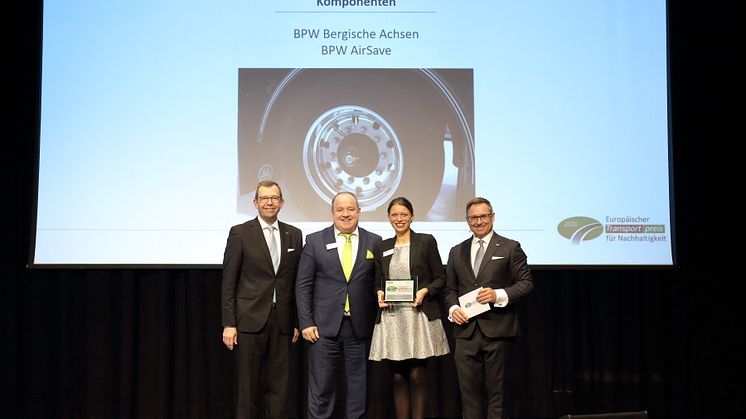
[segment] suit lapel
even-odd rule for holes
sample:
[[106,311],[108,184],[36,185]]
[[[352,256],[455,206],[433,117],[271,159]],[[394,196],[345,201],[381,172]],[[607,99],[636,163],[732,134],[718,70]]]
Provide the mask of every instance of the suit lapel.
[[476,283],[476,278],[474,274],[471,259],[471,247],[472,237],[462,243],[460,251],[461,251],[461,259],[463,262],[465,267],[474,283]]
[[386,240],[386,245],[381,247],[382,251],[381,264],[382,274],[384,278],[389,278],[389,268],[390,262],[392,257],[396,239],[395,239],[390,239]]
[[289,231],[287,230],[287,226],[283,223],[278,221],[279,232],[280,238],[280,264],[278,267],[278,273],[282,266],[286,261],[287,258],[290,239]]
[[410,230],[410,246],[409,253],[410,251],[409,262],[409,268],[410,276],[414,276],[413,269],[413,262],[417,260],[418,255],[417,253],[420,249],[420,236],[414,232],[415,231]]
[[254,218],[249,224],[250,230],[256,241],[257,241],[261,244],[258,247],[262,253],[266,261],[273,270],[273,265],[270,253],[266,241],[264,233],[258,220],[258,218]]
[[[339,255],[339,249],[336,247],[329,249],[327,247],[327,255],[333,259],[333,265],[338,272],[336,276],[342,278],[344,281],[344,273],[343,269]],[[325,230],[324,235],[324,246],[331,244],[337,244],[334,227],[333,225]],[[354,273],[354,265],[352,271]],[[351,277],[352,279],[352,272]]]
[[355,273],[360,269],[358,268],[365,262],[367,255],[368,248],[367,245],[367,234],[362,229],[358,227],[358,235],[359,233],[358,242],[358,250],[350,277],[350,282],[356,277]]
[[[354,280],[357,272],[362,264],[366,261],[368,249],[368,235],[366,231],[358,227],[358,247],[357,252],[350,276],[350,281]],[[336,247],[332,249],[328,249],[328,256],[335,259],[337,269],[341,278],[344,278],[344,273],[339,255],[339,251]],[[325,239],[324,242],[325,246],[332,243],[336,243],[336,238],[334,235],[334,228],[332,225],[324,234]]]
[[486,246],[484,255],[479,268],[480,275],[485,269],[487,265],[492,258],[496,253],[499,246],[499,240],[497,234],[493,233],[490,241]]

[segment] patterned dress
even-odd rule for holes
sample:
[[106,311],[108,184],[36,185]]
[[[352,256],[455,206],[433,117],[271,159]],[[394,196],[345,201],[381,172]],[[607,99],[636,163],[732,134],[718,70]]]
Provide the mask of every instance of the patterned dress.
[[[424,359],[449,353],[449,346],[440,318],[430,321],[422,311],[411,306],[410,302],[389,303],[388,309],[382,310],[381,321],[375,325],[372,337],[369,359],[376,361],[387,359],[397,361],[409,359]],[[391,277],[410,278],[409,264],[410,248],[409,244],[396,245],[390,262],[389,271]]]

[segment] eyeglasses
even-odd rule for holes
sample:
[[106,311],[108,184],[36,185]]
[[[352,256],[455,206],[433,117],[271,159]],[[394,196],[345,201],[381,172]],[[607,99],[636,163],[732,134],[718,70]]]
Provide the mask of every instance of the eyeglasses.
[[282,196],[259,196],[258,198],[257,196],[257,201],[264,203],[271,201],[274,203],[276,203],[282,200]]
[[474,224],[478,222],[482,222],[483,223],[488,221],[492,219],[492,214],[480,214],[482,215],[472,216],[467,216],[466,219],[469,224]]

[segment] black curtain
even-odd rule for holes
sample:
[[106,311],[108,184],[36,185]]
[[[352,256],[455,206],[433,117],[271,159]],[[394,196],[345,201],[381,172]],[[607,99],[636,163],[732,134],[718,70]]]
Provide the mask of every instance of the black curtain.
[[[535,292],[520,305],[524,335],[515,343],[509,362],[509,410],[514,418],[553,417],[570,414],[647,410],[652,417],[739,417],[746,409],[741,358],[743,353],[739,253],[743,229],[737,200],[742,193],[738,146],[742,139],[735,91],[738,59],[736,13],[711,3],[699,6],[671,1],[669,8],[671,98],[677,269],[535,270]],[[0,416],[24,418],[229,418],[233,414],[235,383],[233,355],[222,346],[219,308],[220,270],[208,269],[157,269],[27,270],[34,205],[39,106],[41,1],[37,1],[7,5],[5,90],[11,110],[4,114],[4,150],[2,154],[3,206],[7,247],[0,256],[2,275],[2,394]],[[430,363],[428,417],[458,418],[460,405],[452,357],[444,356]],[[369,412],[372,419],[393,417],[386,363],[373,365]],[[303,418],[306,386],[305,345],[294,347],[291,412]],[[636,169],[633,156],[628,170]]]
[[[235,383],[233,355],[222,346],[220,320],[220,272],[216,270],[25,270],[7,304],[9,342],[13,342],[7,378],[18,417],[96,418],[101,417],[162,418],[170,417],[227,418],[233,414]],[[701,411],[699,373],[691,370],[697,347],[688,334],[693,319],[688,319],[686,286],[676,271],[634,271],[535,271],[536,290],[521,306],[524,333],[514,346],[509,362],[510,408],[515,417],[555,417],[568,412],[601,412],[645,409],[658,414],[689,416]],[[428,382],[429,390],[428,417],[459,417],[459,398],[452,357],[446,356],[430,361]],[[392,418],[388,365],[373,362],[370,395],[370,417]],[[294,346],[291,384],[294,394],[289,406],[296,417],[303,417],[306,380],[305,345]],[[679,405],[684,400],[696,401],[694,406]]]

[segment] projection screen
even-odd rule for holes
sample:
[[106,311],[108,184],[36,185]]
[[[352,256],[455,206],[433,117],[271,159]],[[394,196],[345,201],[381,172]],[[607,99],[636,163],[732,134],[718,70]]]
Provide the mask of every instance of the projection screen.
[[434,234],[445,262],[450,248],[470,236],[463,206],[473,196],[487,197],[494,206],[496,232],[520,241],[532,266],[670,266],[674,262],[668,105],[666,4],[663,0],[595,1],[308,0],[197,2],[111,2],[46,0],[44,4],[38,195],[31,267],[134,266],[220,266],[229,227],[255,217],[254,190],[258,181],[271,178],[282,185],[285,203],[279,217],[309,233],[331,224],[330,199],[338,190],[355,192],[362,206],[361,226],[389,238],[394,234],[386,219],[386,206],[393,197],[407,196],[415,206],[414,230]]

